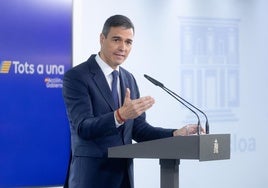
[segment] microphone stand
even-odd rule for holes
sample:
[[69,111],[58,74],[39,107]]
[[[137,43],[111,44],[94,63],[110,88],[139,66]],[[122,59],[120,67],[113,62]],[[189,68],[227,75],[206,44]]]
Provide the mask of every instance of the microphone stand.
[[198,120],[197,125],[197,134],[200,135],[200,128],[201,130],[200,125],[201,127],[200,123],[200,119],[198,115],[193,109],[189,108],[189,106],[188,106],[183,102],[186,102],[188,104],[187,102],[183,100],[184,101],[179,100],[182,98],[179,97],[173,92],[164,86],[162,87],[161,88],[169,94],[183,105],[187,108],[193,113],[195,114]]
[[184,102],[186,103],[198,111],[203,114],[206,120],[205,124],[206,134],[209,134],[209,125],[207,115],[202,111],[198,108],[194,106],[194,105],[187,101],[183,98],[181,97],[177,94],[164,86],[165,87],[165,91],[166,90],[174,95],[180,99]]
[[144,73],[144,77],[157,86],[159,86],[161,88],[174,98],[182,104],[193,113],[195,114],[198,120],[197,127],[197,132],[199,136],[200,134],[201,127],[200,123],[200,119],[197,113],[192,109],[184,103],[185,101],[188,105],[188,102],[187,101],[183,99],[183,101],[179,100],[183,98],[180,97],[174,92],[167,88],[160,82],[145,74]]
[[[186,107],[192,112],[195,114],[198,120],[198,128],[197,132],[199,136],[200,135],[201,127],[200,123],[200,119],[198,115],[194,110],[189,107],[190,106],[197,110],[198,111],[203,114],[206,120],[206,125],[205,123],[206,130],[206,134],[209,134],[209,126],[208,119],[205,113],[198,108],[193,105],[189,102],[184,99],[174,92],[164,86],[164,84],[145,74],[144,73],[144,77],[148,79],[151,82],[157,86],[158,86],[168,93],[169,94]],[[186,105],[187,104],[189,105]]]

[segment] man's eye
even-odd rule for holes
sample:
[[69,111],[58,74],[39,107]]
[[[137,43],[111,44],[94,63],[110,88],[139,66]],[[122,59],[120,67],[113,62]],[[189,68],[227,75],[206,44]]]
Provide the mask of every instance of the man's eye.
[[127,43],[126,41],[127,45],[132,45],[132,41],[127,41]]

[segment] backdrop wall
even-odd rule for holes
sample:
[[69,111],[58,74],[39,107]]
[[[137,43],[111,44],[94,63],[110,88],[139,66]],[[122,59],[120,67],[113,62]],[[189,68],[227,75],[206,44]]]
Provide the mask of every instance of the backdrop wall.
[[[132,53],[124,65],[129,70],[136,76],[142,95],[152,95],[156,101],[154,107],[147,112],[148,120],[152,125],[159,126],[177,128],[187,123],[195,123],[197,119],[184,108],[160,89],[151,84],[142,75],[148,74],[162,82],[169,88],[195,104],[206,112],[210,121],[211,133],[231,133],[231,160],[210,162],[182,161],[180,167],[180,185],[185,188],[189,187],[236,187],[240,188],[263,187],[268,184],[268,176],[266,172],[268,165],[267,161],[268,153],[265,139],[268,128],[265,124],[267,120],[268,89],[265,85],[265,80],[268,80],[266,61],[268,57],[267,48],[268,36],[267,38],[268,23],[266,19],[268,15],[266,8],[268,4],[266,0],[250,1],[226,0],[222,1],[205,0],[201,1],[195,0],[146,0],[127,1],[119,0],[79,0],[74,2],[73,49],[73,65],[79,64],[87,59],[91,53],[97,53],[99,49],[99,37],[104,21],[113,14],[124,14],[131,18],[135,25],[136,31]],[[159,187],[159,167],[158,160],[135,159],[135,182],[137,188],[148,187]]]

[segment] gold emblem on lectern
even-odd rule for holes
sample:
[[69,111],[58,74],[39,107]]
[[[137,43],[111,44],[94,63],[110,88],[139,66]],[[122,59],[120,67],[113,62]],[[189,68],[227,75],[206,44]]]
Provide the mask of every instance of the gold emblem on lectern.
[[213,152],[214,154],[218,154],[219,152],[219,145],[217,139],[215,139],[214,142]]

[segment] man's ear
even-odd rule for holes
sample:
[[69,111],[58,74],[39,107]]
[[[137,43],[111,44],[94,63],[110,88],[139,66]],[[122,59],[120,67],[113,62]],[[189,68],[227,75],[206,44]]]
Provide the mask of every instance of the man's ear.
[[105,38],[105,37],[102,32],[100,35],[100,44],[102,47],[103,41]]

